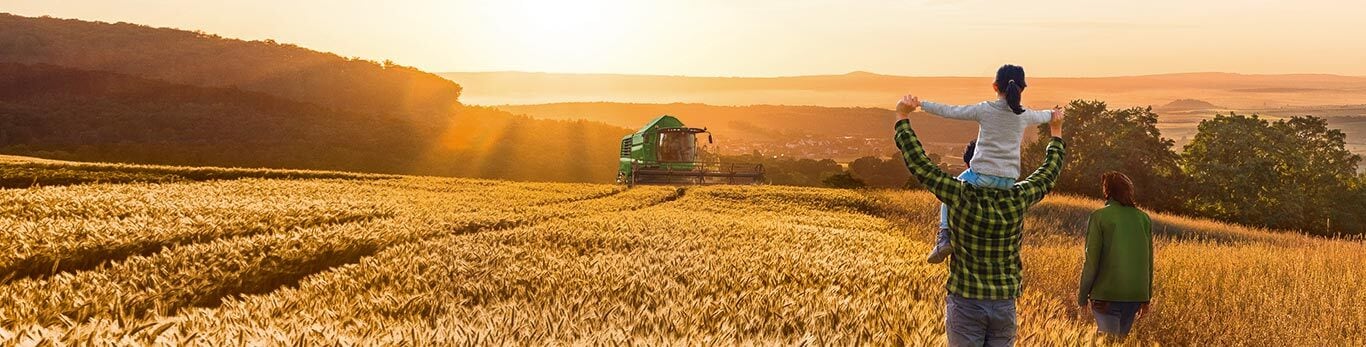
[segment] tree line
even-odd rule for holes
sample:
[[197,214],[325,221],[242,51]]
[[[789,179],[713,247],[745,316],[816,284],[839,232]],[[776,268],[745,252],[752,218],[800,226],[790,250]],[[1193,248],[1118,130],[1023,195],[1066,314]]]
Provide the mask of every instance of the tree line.
[[[1055,190],[1100,198],[1099,174],[1111,170],[1120,171],[1132,178],[1140,191],[1138,201],[1141,207],[1250,225],[1325,235],[1366,234],[1366,177],[1356,171],[1361,158],[1346,149],[1346,135],[1339,130],[1329,128],[1326,118],[1303,116],[1272,120],[1255,115],[1223,114],[1201,121],[1193,139],[1178,154],[1173,140],[1162,137],[1156,126],[1158,115],[1149,107],[1111,109],[1102,101],[1076,100],[1068,105],[1068,125],[1063,129],[1070,153]],[[1040,127],[1041,139],[1027,146],[1024,153],[1041,153],[1046,145],[1046,129]],[[1025,167],[1038,164],[1039,157],[1025,155]]]

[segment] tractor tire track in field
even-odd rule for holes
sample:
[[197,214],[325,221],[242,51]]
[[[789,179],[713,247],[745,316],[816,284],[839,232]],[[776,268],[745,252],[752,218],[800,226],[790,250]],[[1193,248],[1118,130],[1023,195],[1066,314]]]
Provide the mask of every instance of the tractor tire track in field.
[[392,247],[442,236],[457,236],[514,229],[519,227],[535,225],[548,220],[544,220],[536,223],[513,221],[500,221],[490,224],[476,224],[421,236],[411,240],[392,242],[357,242],[345,244],[342,248],[331,249],[276,266],[262,267],[259,273],[241,275],[236,285],[206,296],[186,306],[205,308],[215,308],[221,305],[224,300],[250,295],[268,294],[284,288],[297,287],[301,281],[315,274],[325,273],[344,266],[360,263],[364,259]]
[[651,205],[638,208],[641,209],[657,206],[666,203],[675,201],[684,197],[687,191],[687,187],[677,187],[674,193],[670,195],[665,197],[663,200]]
[[354,264],[387,248],[376,244],[356,243],[347,247],[326,250],[307,258],[293,260],[279,266],[263,266],[258,273],[243,273],[233,286],[220,287],[219,291],[200,296],[197,300],[186,302],[185,307],[217,307],[226,299],[248,295],[268,293],[286,287],[296,286],[302,280],[311,275],[328,271],[343,266]]
[[627,189],[615,189],[611,191],[600,193],[596,193],[578,197],[547,201],[535,204],[532,206],[545,206],[559,204],[593,200],[605,198],[624,193]]
[[120,262],[108,262],[91,269],[37,279],[16,280],[0,286],[0,315],[15,323],[50,325],[89,321],[93,319],[144,319],[149,317],[173,315],[189,307],[215,308],[231,298],[271,293],[287,287],[296,287],[308,277],[358,263],[389,247],[428,239],[512,229],[561,219],[647,208],[679,199],[686,190],[681,188],[665,194],[644,191],[640,198],[609,195],[598,199],[614,197],[619,200],[594,204],[591,200],[562,203],[570,213],[547,213],[524,221],[500,220],[447,227],[404,219],[405,215],[381,216],[340,224],[218,239],[213,241],[172,246],[146,256],[130,257]]
[[[209,242],[175,246],[145,257],[133,257],[95,269],[63,274],[43,279],[18,280],[0,287],[0,317],[6,317],[12,324],[25,323],[48,325],[112,318],[126,319],[168,314],[187,306],[216,304],[223,297],[274,284],[291,276],[303,276],[375,253],[347,236],[383,222],[383,217],[322,227],[296,228],[285,231],[222,239]],[[327,233],[329,237],[315,237],[320,233]]]
[[[551,221],[609,213],[616,213],[632,211],[650,208],[678,200],[685,195],[687,187],[678,187],[669,194],[639,206],[631,206],[620,209],[607,211],[596,211],[555,216],[531,220],[513,221],[501,221],[496,224],[482,227],[472,231],[457,232],[454,234],[467,234],[477,232],[501,231],[521,227],[532,226]],[[630,189],[624,189],[590,198],[571,200],[536,206],[540,207],[584,203],[613,197],[626,192]]]
[[161,240],[140,240],[127,244],[104,244],[95,249],[67,252],[61,254],[41,253],[6,264],[0,264],[0,285],[23,279],[43,279],[60,274],[91,270],[106,264],[116,263],[132,257],[153,255],[173,247],[194,244],[207,243],[222,239],[249,237],[255,235],[307,228],[324,227],[393,217],[393,212],[376,211],[348,215],[332,218],[322,218],[305,220],[295,224],[278,227],[253,227],[231,232],[209,235],[201,234],[187,235]]
[[[236,282],[246,284],[235,290],[224,290],[205,297],[189,306],[205,308],[215,308],[221,305],[224,300],[250,295],[268,294],[284,288],[297,287],[300,282],[312,275],[323,273],[345,266],[358,263],[364,259],[387,249],[404,245],[418,243],[442,237],[457,237],[481,233],[497,232],[538,225],[552,221],[608,213],[616,213],[644,209],[675,201],[683,197],[686,191],[685,187],[679,187],[668,195],[644,205],[609,211],[598,211],[587,213],[518,221],[502,220],[490,223],[477,223],[440,232],[434,232],[407,240],[388,243],[383,242],[371,243],[352,243],[342,249],[333,250],[304,259],[302,263],[282,264],[274,268],[293,270],[275,274],[263,273],[254,276],[269,279],[264,281],[252,281],[252,276],[243,276],[242,281]],[[603,194],[595,194],[590,197],[574,199],[535,206],[547,206],[576,203],[581,203],[610,198],[628,191],[622,189]]]

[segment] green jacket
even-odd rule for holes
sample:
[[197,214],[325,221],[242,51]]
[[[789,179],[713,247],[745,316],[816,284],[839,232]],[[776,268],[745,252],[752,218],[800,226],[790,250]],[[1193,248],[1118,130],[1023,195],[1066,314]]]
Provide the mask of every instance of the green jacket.
[[895,140],[911,173],[948,208],[949,225],[952,230],[950,241],[953,249],[947,286],[949,292],[968,299],[985,300],[1015,299],[1021,295],[1021,263],[1020,252],[1023,224],[1026,210],[1044,198],[1054,185],[1063,165],[1065,148],[1062,138],[1052,138],[1048,145],[1043,165],[1022,181],[1006,190],[979,187],[965,183],[944,172],[925,155],[923,147],[907,120],[899,120],[895,125]]
[[1106,206],[1091,214],[1088,223],[1085,263],[1081,276],[1078,297],[1078,306],[1084,306],[1088,299],[1106,301],[1133,302],[1147,302],[1151,300],[1153,272],[1153,246],[1150,217],[1141,210],[1107,200]]

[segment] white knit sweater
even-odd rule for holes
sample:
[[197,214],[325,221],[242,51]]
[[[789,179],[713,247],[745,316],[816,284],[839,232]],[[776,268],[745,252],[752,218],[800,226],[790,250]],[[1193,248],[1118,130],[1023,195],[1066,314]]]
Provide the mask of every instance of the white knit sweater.
[[944,118],[976,121],[980,124],[976,149],[970,163],[973,171],[979,174],[1010,178],[1018,180],[1020,176],[1020,150],[1024,132],[1029,126],[1049,122],[1052,116],[1052,110],[1036,111],[1030,110],[1018,115],[1011,111],[1005,100],[986,101],[972,105],[955,106],[929,102],[922,102],[922,109],[927,112]]

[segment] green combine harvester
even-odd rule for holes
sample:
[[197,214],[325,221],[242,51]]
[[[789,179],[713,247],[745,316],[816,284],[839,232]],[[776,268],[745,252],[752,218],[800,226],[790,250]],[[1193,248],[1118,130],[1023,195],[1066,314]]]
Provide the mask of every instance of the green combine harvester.
[[762,182],[764,171],[761,164],[702,162],[697,160],[696,134],[707,133],[708,143],[712,143],[712,137],[706,128],[688,128],[674,116],[664,115],[655,119],[635,133],[622,138],[617,182],[631,186],[638,184],[757,184]]

